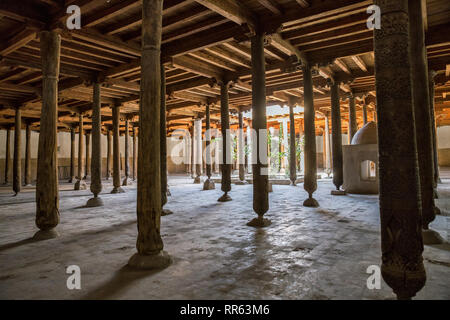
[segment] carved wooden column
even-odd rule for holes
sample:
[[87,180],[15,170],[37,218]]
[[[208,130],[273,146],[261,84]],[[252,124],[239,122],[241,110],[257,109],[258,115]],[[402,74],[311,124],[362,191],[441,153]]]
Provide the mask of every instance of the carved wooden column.
[[163,63],[160,66],[161,77],[160,96],[161,100],[160,111],[160,154],[161,188],[161,200],[162,208],[161,215],[163,216],[168,215],[173,213],[171,210],[163,208],[167,201],[167,197],[170,192],[168,188],[167,165],[167,137],[166,114],[166,92],[165,73],[165,69]]
[[356,116],[355,98],[352,94],[348,99],[349,99],[349,144],[351,144],[351,142],[358,129],[357,125]]
[[5,169],[4,184],[7,185],[9,184],[9,175],[11,158],[10,151],[10,142],[11,138],[10,137],[11,129],[9,126],[6,130],[6,140],[5,165]]
[[438,158],[437,139],[436,131],[435,110],[435,84],[434,79],[436,72],[431,70],[429,73],[429,81],[430,115],[431,126],[432,132],[433,154],[433,179],[434,197],[437,198],[437,184],[440,183],[439,172]]
[[248,226],[259,227],[265,227],[271,224],[270,220],[263,217],[269,208],[269,183],[268,178],[269,170],[268,166],[267,135],[266,102],[265,68],[264,45],[264,34],[257,32],[251,39],[251,54],[252,76],[252,126],[255,131],[254,134],[255,136],[252,142],[253,184],[253,209],[258,216],[247,223]]
[[428,74],[427,55],[426,48],[424,42],[424,23],[422,15],[423,1],[409,0],[409,6],[410,34],[415,36],[410,37],[411,53],[412,75],[412,79],[414,106],[414,112],[419,169],[422,211],[422,216],[423,236],[424,244],[433,244],[442,243],[443,240],[436,231],[429,229],[429,225],[435,218],[436,213],[440,212],[434,202],[433,175],[433,145],[430,110],[430,102]]
[[83,115],[81,112],[79,115],[79,137],[78,158],[78,168],[77,181],[74,186],[74,190],[86,190],[87,186],[84,180],[83,181],[84,173],[83,156],[84,150],[84,140],[83,138],[84,134],[84,130]]
[[313,89],[311,68],[307,63],[302,67],[304,82],[304,118],[305,150],[305,165],[304,184],[304,188],[308,193],[309,197],[303,203],[304,206],[309,207],[318,207],[319,203],[312,197],[317,188],[317,162],[315,128],[315,113],[313,97]]
[[295,127],[294,110],[295,104],[290,102],[289,107],[289,112],[290,132],[290,136],[289,157],[289,170],[291,183],[290,184],[291,186],[295,186],[297,177],[296,172],[297,170],[296,165],[297,161],[296,156],[296,148],[295,139],[296,135],[295,132]]
[[238,158],[239,178],[239,182],[235,183],[242,185],[247,183],[245,179],[245,153],[244,149],[245,145],[244,131],[243,124],[243,112],[241,108],[239,108],[238,117],[238,122],[239,127],[238,132]]
[[222,159],[223,161],[222,166],[221,189],[224,193],[218,200],[220,202],[224,202],[233,200],[228,194],[231,190],[231,171],[232,167],[231,150],[231,140],[229,128],[229,96],[228,92],[229,86],[229,81],[221,81],[220,85],[221,91],[221,126],[222,138],[223,142],[222,145]]
[[328,111],[325,115],[324,139],[324,145],[325,151],[324,153],[325,157],[325,161],[324,165],[325,171],[329,177],[331,170],[331,158],[330,142],[329,121],[329,115]]
[[106,127],[107,147],[106,167],[106,180],[109,180],[111,176],[111,172],[112,154],[112,141],[111,130],[110,126],[108,126]]
[[137,170],[137,130],[135,125],[133,125],[132,128],[132,133],[133,153],[132,160],[133,158],[132,169],[132,178],[134,182],[136,180]]
[[110,192],[114,194],[117,193],[124,193],[125,191],[121,188],[120,169],[120,132],[119,134],[120,126],[120,104],[117,101],[112,108],[113,132],[113,190]]
[[15,108],[15,125],[14,144],[13,167],[13,190],[16,196],[21,190],[22,179],[21,162],[21,132],[22,120],[21,116],[22,112],[19,106]]
[[31,174],[31,127],[29,122],[27,122],[26,125],[26,137],[25,158],[25,172],[24,177],[25,175],[25,180],[24,182],[25,186],[31,186],[32,181]]
[[133,267],[148,269],[167,267],[171,261],[170,257],[163,249],[163,243],[160,233],[161,209],[160,146],[161,70],[160,66],[162,22],[162,0],[142,0],[142,38],[141,71],[139,121],[140,137],[138,151],[139,160],[138,165],[137,210],[138,235],[136,248],[138,252],[131,257],[128,264]]
[[86,142],[85,146],[85,172],[84,179],[90,179],[91,173],[91,159],[90,152],[91,154],[90,137],[90,132],[86,130],[85,133],[85,138]]
[[207,178],[204,183],[203,188],[203,190],[211,190],[215,189],[215,185],[213,181],[211,179],[212,172],[211,168],[212,164],[211,153],[211,137],[210,116],[210,104],[206,104],[206,117],[205,121],[206,127],[205,135],[206,145],[206,172]]
[[367,124],[368,120],[367,105],[366,101],[366,97],[363,97],[363,125]]
[[126,116],[125,123],[125,134],[124,132],[125,148],[124,166],[125,176],[122,185],[125,186],[131,185],[131,181],[129,179],[129,120],[132,119],[128,116]]
[[332,132],[332,141],[333,175],[333,183],[337,189],[331,191],[331,195],[346,195],[345,191],[340,189],[343,183],[343,165],[342,142],[342,137],[341,118],[340,107],[339,86],[339,82],[335,81],[330,83],[331,99],[331,110]]
[[190,168],[191,178],[195,178],[195,164],[194,166],[195,158],[195,141],[194,130],[194,126],[191,122],[189,130],[190,134]]
[[35,239],[40,240],[53,238],[59,235],[54,229],[59,223],[59,209],[57,154],[58,88],[61,37],[54,31],[42,31],[40,34],[40,53],[42,64],[42,102],[40,122],[40,130],[38,152],[36,196],[36,225],[40,230],[34,236]]
[[75,127],[73,126],[71,126],[70,131],[71,134],[70,139],[71,148],[70,165],[70,177],[68,182],[71,183],[73,183],[75,179]]
[[94,197],[88,200],[86,207],[95,207],[104,205],[102,199],[98,196],[102,190],[102,186],[101,177],[102,168],[101,137],[101,102],[100,97],[101,93],[100,84],[95,82],[93,85],[93,101],[92,108],[93,106],[92,121],[92,149],[91,172],[91,180],[90,189],[94,196]]
[[194,184],[200,184],[201,182],[201,177],[202,155],[202,118],[198,118],[194,120],[194,159],[195,175]]
[[375,0],[374,4],[380,6],[382,29],[374,29],[375,68],[377,100],[379,156],[380,215],[381,221],[382,261],[381,269],[384,280],[394,291],[399,299],[410,299],[425,285],[426,277],[422,256],[423,248],[421,228],[422,224],[420,197],[419,175],[415,134],[409,39],[408,0]]

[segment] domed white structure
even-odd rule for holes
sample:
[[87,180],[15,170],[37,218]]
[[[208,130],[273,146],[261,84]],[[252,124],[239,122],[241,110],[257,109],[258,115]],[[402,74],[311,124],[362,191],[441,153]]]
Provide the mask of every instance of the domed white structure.
[[379,190],[378,185],[378,150],[377,127],[376,122],[367,122],[354,136],[350,145],[343,146],[343,164],[344,182],[343,187],[346,192],[358,194],[378,194]]

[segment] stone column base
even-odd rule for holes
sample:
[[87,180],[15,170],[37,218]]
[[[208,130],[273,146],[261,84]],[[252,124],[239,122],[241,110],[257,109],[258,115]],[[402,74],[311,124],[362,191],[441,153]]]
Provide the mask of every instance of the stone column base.
[[346,192],[343,190],[332,190],[331,193],[331,195],[335,195],[339,196],[342,195],[346,195]]
[[311,197],[307,199],[303,202],[303,206],[308,207],[319,207],[319,204],[316,199],[315,199]]
[[423,242],[424,245],[430,245],[441,244],[445,243],[445,241],[440,235],[437,231],[430,229],[426,230],[422,230],[422,234]]
[[90,199],[89,199],[86,204],[86,207],[95,207],[102,206],[104,205],[103,200],[99,197],[94,197]]
[[263,216],[258,216],[247,223],[247,226],[255,227],[257,228],[266,227],[270,225],[271,225],[271,221],[269,219],[265,218],[261,217]]
[[85,190],[87,189],[87,185],[84,180],[77,180],[77,181],[74,186],[74,190]]
[[162,269],[168,267],[172,262],[171,258],[166,251],[162,251],[157,254],[151,255],[142,255],[138,253],[134,254],[128,261],[128,266],[139,269],[147,270],[158,269]]
[[125,193],[124,189],[120,187],[114,187],[112,191],[110,192],[113,194],[121,193]]
[[221,196],[218,200],[218,202],[225,202],[232,201],[232,199],[226,192],[225,194]]
[[59,233],[53,228],[54,229],[44,230],[40,230],[35,233],[32,239],[38,241],[51,239],[59,237]]
[[203,190],[213,190],[215,189],[215,185],[213,181],[211,179],[207,179],[207,181],[206,179],[203,185]]

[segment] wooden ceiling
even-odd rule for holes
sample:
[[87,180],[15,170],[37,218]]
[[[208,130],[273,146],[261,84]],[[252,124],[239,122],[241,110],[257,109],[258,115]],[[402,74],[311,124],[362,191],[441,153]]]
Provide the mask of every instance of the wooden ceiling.
[[[251,61],[249,36],[256,25],[267,32],[265,51],[267,105],[283,105],[289,102],[303,105],[303,78],[298,59],[305,58],[315,65],[313,79],[318,132],[324,124],[323,116],[330,111],[330,91],[326,80],[331,76],[343,82],[341,86],[343,130],[347,130],[348,110],[346,96],[352,93],[360,99],[364,96],[369,106],[369,121],[375,104],[373,32],[365,27],[368,16],[366,9],[373,1],[337,0],[165,0],[163,15],[162,60],[165,65],[167,89],[167,119],[168,133],[179,128],[189,128],[193,119],[204,114],[206,103],[213,103],[211,118],[214,127],[220,124],[220,89],[216,84],[222,79],[233,81],[230,91],[230,110],[232,114],[241,108],[248,111],[251,107]],[[89,130],[92,98],[92,81],[102,78],[102,121],[106,126],[112,124],[110,105],[116,100],[124,103],[120,113],[137,121],[139,93],[140,69],[141,0],[1,0],[0,5],[0,108],[0,127],[14,125],[14,106],[25,106],[21,117],[39,131],[41,79],[40,47],[38,34],[41,29],[55,28],[60,30],[62,39],[59,90],[59,130],[66,130],[77,124],[79,112],[87,114],[85,127]],[[437,125],[450,124],[450,2],[446,0],[427,0],[426,34],[429,68],[438,72],[435,98]],[[82,12],[80,30],[69,30],[65,27],[67,6],[77,4]],[[357,100],[358,123],[362,123],[362,100]],[[269,125],[279,123],[274,119],[268,119]],[[231,124],[237,123],[237,117],[232,115]]]

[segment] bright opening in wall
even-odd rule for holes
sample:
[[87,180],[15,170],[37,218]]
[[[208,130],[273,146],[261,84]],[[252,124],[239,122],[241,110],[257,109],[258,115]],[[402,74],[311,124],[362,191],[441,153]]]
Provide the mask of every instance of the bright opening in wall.
[[376,178],[376,165],[373,161],[367,160],[361,162],[361,180],[369,181],[377,179]]

